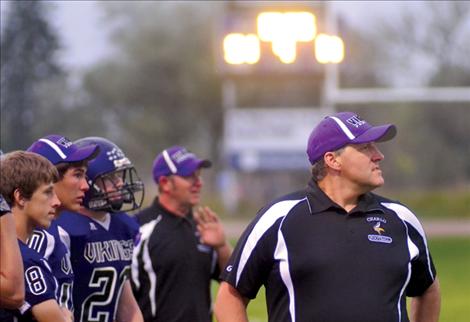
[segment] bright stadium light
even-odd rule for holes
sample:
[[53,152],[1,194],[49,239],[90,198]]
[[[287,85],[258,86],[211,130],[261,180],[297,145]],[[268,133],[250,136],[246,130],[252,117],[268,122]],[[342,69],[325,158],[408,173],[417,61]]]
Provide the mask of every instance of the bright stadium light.
[[315,40],[315,56],[318,62],[323,64],[332,63],[336,64],[341,62],[344,58],[344,45],[343,41],[340,37],[323,34],[319,34]]
[[250,64],[254,64],[258,62],[260,58],[260,42],[258,37],[254,34],[247,34],[249,35],[245,35],[245,47],[244,45],[245,53],[245,59],[246,63]]
[[258,35],[261,41],[270,42],[274,41],[279,33],[282,33],[281,28],[281,24],[279,23],[282,19],[282,13],[278,12],[263,12],[258,15],[257,19],[257,23]]
[[288,37],[278,37],[272,44],[272,48],[274,53],[278,56],[281,61],[282,62],[286,64],[290,64],[294,62],[296,58],[296,42],[291,39]]
[[312,13],[308,12],[288,12],[284,14],[284,21],[287,25],[286,24],[287,33],[295,35],[295,39],[300,42],[307,42],[312,41],[316,34],[316,30],[315,17]]
[[260,44],[259,40],[257,36],[253,34],[249,34],[245,35],[240,33],[232,33],[227,35],[224,39],[223,43],[224,53],[224,57],[225,61],[229,64],[235,65],[244,64],[254,64],[258,62],[260,58]]
[[257,20],[258,36],[261,41],[271,42],[273,51],[283,63],[289,64],[294,62],[296,58],[297,42],[308,42],[313,40],[316,33],[315,16],[309,12],[263,12],[258,15]]

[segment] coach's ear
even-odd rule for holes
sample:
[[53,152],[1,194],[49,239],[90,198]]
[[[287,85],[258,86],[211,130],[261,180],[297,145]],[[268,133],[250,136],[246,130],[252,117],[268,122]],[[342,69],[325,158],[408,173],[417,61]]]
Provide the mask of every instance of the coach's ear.
[[339,171],[341,168],[341,164],[338,160],[337,158],[337,154],[334,152],[326,152],[323,157],[324,159],[325,165],[334,170],[335,170]]
[[160,176],[159,180],[158,178],[158,182],[159,190],[162,192],[167,192],[171,190],[171,186],[173,185],[172,179],[168,176]]
[[12,207],[16,205],[22,208],[25,204],[27,200],[23,195],[20,190],[19,188],[16,188],[13,193]]

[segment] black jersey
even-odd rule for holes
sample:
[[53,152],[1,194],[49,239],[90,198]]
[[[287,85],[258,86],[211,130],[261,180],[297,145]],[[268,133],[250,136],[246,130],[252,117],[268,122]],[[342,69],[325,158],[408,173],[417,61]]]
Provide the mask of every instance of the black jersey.
[[218,265],[218,257],[216,251],[210,246],[200,243],[199,236],[192,214],[185,217],[180,217],[171,213],[159,204],[157,198],[152,205],[136,215],[141,226],[140,230],[141,238],[134,250],[132,266],[132,284],[135,296],[144,316],[144,320],[148,322],[162,321],[167,322],[177,321],[182,322],[211,322],[211,304],[210,287],[211,279],[217,278],[220,272]]
[[266,286],[266,297],[269,321],[348,322],[385,322],[398,321],[407,322],[406,296],[420,296],[435,280],[435,269],[428,248],[423,228],[413,213],[405,206],[371,193],[361,196],[358,206],[349,213],[328,198],[312,180],[307,189],[281,198],[263,208],[241,237],[222,277],[226,281],[238,290],[242,296],[253,299],[262,285]]

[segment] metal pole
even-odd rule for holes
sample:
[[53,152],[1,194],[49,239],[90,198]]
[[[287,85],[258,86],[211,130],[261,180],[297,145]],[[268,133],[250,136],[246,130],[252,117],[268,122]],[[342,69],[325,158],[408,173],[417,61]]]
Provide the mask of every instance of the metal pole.
[[[338,90],[338,64],[333,64],[329,63],[325,65],[325,76],[323,96],[323,101],[322,108],[333,111],[335,110],[335,95]],[[327,1],[325,4],[325,17],[326,29],[329,34],[336,35],[338,30],[337,21],[337,14],[334,2]]]

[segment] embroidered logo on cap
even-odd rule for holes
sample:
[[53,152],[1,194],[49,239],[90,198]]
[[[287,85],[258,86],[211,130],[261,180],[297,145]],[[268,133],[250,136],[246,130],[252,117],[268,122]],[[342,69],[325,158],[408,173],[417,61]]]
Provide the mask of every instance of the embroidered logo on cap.
[[172,159],[178,163],[178,164],[190,158],[195,158],[195,156],[193,153],[189,153],[186,149],[181,149],[183,150],[178,151],[172,155]]
[[69,148],[73,143],[66,138],[65,137],[61,137],[60,139],[56,141],[57,144],[63,146],[65,148]]
[[359,118],[360,117],[356,115],[352,117],[351,117],[346,120],[346,122],[352,125],[357,128],[361,126],[366,123],[365,121]]

